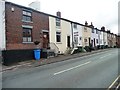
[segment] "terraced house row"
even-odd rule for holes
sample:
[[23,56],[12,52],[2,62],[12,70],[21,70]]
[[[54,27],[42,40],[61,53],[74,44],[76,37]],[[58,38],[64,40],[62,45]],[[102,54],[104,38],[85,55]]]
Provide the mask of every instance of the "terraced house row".
[[[55,53],[64,54],[70,49],[73,49],[79,47],[83,47],[83,48],[91,45],[93,49],[97,49],[107,47],[116,47],[120,42],[118,42],[118,36],[105,29],[105,27],[101,27],[101,29],[98,29],[94,27],[92,23],[89,25],[86,20],[85,24],[81,24],[77,22],[72,21],[61,17],[61,12],[58,11],[56,15],[57,16],[52,15],[33,9],[29,7],[26,7],[9,2],[1,1],[0,4],[0,27],[2,28],[0,31],[1,35],[2,34],[0,42],[0,48],[5,51],[14,51],[18,52],[23,51],[30,53],[30,50],[32,50],[36,48],[36,44],[35,46],[34,43],[35,41],[39,41],[40,43],[38,47],[41,49],[47,49],[54,50]],[[20,53],[23,54],[23,53],[24,52]],[[29,56],[31,54],[27,55]]]

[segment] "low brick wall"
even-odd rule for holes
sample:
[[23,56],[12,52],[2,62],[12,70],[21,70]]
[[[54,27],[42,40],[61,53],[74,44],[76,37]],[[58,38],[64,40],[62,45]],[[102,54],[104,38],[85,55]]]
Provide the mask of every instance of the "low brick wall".
[[30,60],[34,59],[34,56],[33,49],[28,49],[30,50],[6,50],[2,51],[3,63],[5,65],[11,65],[11,64],[23,61]]
[[[18,50],[6,50],[2,51],[3,63],[3,64],[7,66],[18,62],[32,60],[34,59],[34,50],[32,49],[26,49],[20,50],[22,49]],[[52,56],[55,56],[53,52],[49,53],[45,52],[42,52],[45,50],[41,49],[41,53],[40,58],[48,58]]]

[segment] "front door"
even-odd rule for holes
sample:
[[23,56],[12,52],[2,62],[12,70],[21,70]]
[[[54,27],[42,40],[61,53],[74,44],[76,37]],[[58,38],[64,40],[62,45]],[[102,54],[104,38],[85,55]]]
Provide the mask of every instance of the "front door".
[[95,42],[96,42],[94,37],[94,48],[96,46]]
[[93,40],[91,40],[91,44],[93,48]]
[[43,32],[43,48],[48,48],[49,39],[49,35],[48,32]]
[[67,47],[70,47],[70,36],[67,36]]
[[90,36],[89,38],[89,47],[91,43],[91,41]]

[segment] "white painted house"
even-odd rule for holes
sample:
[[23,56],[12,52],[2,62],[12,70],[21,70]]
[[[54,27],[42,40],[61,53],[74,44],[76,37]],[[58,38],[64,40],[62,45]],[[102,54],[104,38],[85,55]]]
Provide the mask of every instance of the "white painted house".
[[51,49],[55,49],[56,53],[58,52],[58,53],[62,54],[66,53],[67,49],[71,47],[72,47],[72,34],[71,27],[71,23],[65,20],[61,19],[60,19],[56,17],[49,16],[49,32],[50,46]]
[[100,38],[100,35],[101,31],[97,29],[98,31],[98,45],[100,45],[100,40],[101,42]]
[[100,45],[104,45],[104,32],[102,31],[100,31]]
[[5,33],[5,2],[6,1],[2,0],[0,2],[0,50],[4,50],[6,48],[6,44]]
[[82,34],[83,36],[82,31],[82,27],[84,26],[74,23],[72,23],[73,33],[73,39],[74,47],[80,47],[78,46],[82,47],[83,46],[82,41],[83,37]]
[[99,39],[98,30],[94,28],[93,28],[91,32],[91,39],[92,47],[97,47],[99,44]]
[[105,47],[107,44],[108,46],[108,42],[107,33],[105,30],[103,33],[104,39],[103,37],[104,41],[103,39]]

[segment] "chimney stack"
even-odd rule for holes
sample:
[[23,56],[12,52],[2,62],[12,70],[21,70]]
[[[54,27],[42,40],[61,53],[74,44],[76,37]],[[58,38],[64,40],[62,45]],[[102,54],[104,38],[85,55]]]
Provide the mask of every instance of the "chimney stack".
[[35,10],[40,11],[40,2],[37,0],[29,4],[29,7]]
[[101,28],[102,31],[105,31],[105,27],[103,25]]
[[86,20],[85,22],[85,26],[88,26],[88,24]]
[[92,21],[90,27],[93,28],[94,28]]
[[61,12],[59,11],[55,14],[57,14],[57,17],[61,18]]
[[110,30],[107,30],[107,33],[111,33]]

